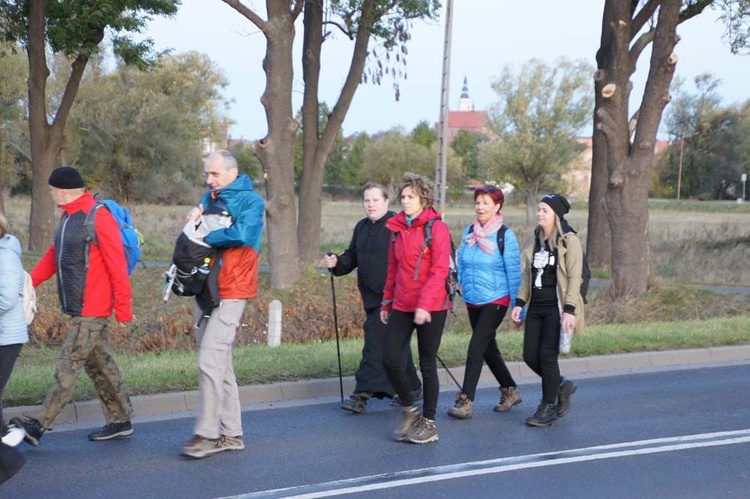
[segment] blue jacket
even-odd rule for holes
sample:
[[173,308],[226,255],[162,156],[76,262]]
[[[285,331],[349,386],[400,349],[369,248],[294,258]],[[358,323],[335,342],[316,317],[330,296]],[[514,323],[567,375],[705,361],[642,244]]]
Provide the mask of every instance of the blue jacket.
[[23,295],[24,279],[24,273],[21,258],[22,251],[20,242],[16,237],[7,234],[0,239],[0,346],[28,343],[28,332],[23,307],[20,299]]
[[505,230],[504,249],[503,256],[499,254],[497,243],[497,233],[487,240],[493,241],[493,254],[486,253],[476,244],[470,247],[467,242],[470,225],[463,232],[460,246],[457,253],[457,262],[459,283],[462,288],[462,300],[472,305],[485,305],[505,296],[510,296],[510,306],[514,305],[521,280],[520,253],[517,238],[511,229]]
[[214,193],[209,192],[201,199],[205,210],[210,213],[216,210],[225,211],[232,217],[232,223],[229,227],[212,231],[204,237],[203,241],[213,247],[223,248],[218,279],[219,294],[222,299],[247,299],[257,297],[258,277],[258,266],[262,235],[265,206],[263,198],[254,192],[252,182],[246,174],[240,174],[233,182]]

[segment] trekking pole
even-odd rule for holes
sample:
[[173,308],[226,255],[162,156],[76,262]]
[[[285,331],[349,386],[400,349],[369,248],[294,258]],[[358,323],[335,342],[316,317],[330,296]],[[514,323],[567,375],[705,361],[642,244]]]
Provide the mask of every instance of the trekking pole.
[[[330,275],[333,310],[335,332],[336,340],[338,364],[340,387],[340,391],[341,403],[344,399],[343,392],[343,384],[341,360],[339,332],[337,310],[335,289],[333,269],[329,269]],[[333,255],[332,251],[327,253],[328,256]]]
[[461,392],[462,388],[447,366],[440,357],[441,356],[437,355],[437,358],[450,377],[454,382]]
[[[438,360],[461,392],[463,389],[451,372],[448,367],[440,357],[440,356],[436,354]],[[447,317],[446,324],[443,330],[449,329],[452,323],[451,315],[455,316],[451,305],[451,308]]]

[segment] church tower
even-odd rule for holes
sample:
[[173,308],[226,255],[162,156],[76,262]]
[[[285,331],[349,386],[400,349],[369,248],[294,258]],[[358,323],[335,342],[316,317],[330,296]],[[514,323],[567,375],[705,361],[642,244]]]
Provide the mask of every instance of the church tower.
[[462,90],[460,98],[458,102],[458,111],[473,111],[474,109],[473,101],[469,98],[467,78],[465,75]]

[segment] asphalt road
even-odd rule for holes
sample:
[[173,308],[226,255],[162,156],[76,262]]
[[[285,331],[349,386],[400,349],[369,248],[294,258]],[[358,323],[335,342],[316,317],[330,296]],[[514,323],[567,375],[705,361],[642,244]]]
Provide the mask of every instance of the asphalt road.
[[538,498],[748,498],[750,494],[750,363],[580,379],[571,412],[551,428],[527,428],[522,422],[534,410],[540,395],[539,382],[519,386],[525,401],[506,415],[491,412],[498,396],[496,387],[479,390],[474,419],[454,422],[444,414],[452,402],[453,392],[441,392],[438,420],[439,442],[423,446],[392,442],[390,435],[398,420],[398,410],[384,401],[371,402],[368,414],[354,415],[341,412],[336,401],[252,410],[243,413],[246,451],[221,453],[199,461],[179,457],[180,446],[190,437],[193,421],[190,417],[137,424],[132,438],[107,442],[88,442],[85,429],[48,432],[37,449],[21,444],[29,462],[19,474],[0,488],[1,498],[136,498],[313,497],[341,496],[387,498],[491,497]]

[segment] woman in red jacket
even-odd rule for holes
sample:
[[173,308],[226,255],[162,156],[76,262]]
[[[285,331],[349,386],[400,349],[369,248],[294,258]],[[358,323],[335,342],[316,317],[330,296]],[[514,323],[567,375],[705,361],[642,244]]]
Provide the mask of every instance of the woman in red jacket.
[[[388,270],[380,316],[386,327],[386,339],[384,363],[390,382],[398,393],[402,408],[402,419],[394,434],[394,440],[422,444],[438,440],[435,419],[439,389],[436,360],[444,325],[450,305],[446,285],[450,267],[451,237],[447,225],[440,220],[440,214],[432,206],[434,189],[428,178],[407,172],[403,177],[397,191],[403,210],[388,221],[386,227],[393,232],[389,254]],[[416,327],[420,368],[422,374],[424,395],[422,415],[417,407],[400,361],[401,355]],[[431,232],[431,241],[425,241],[425,225]]]

